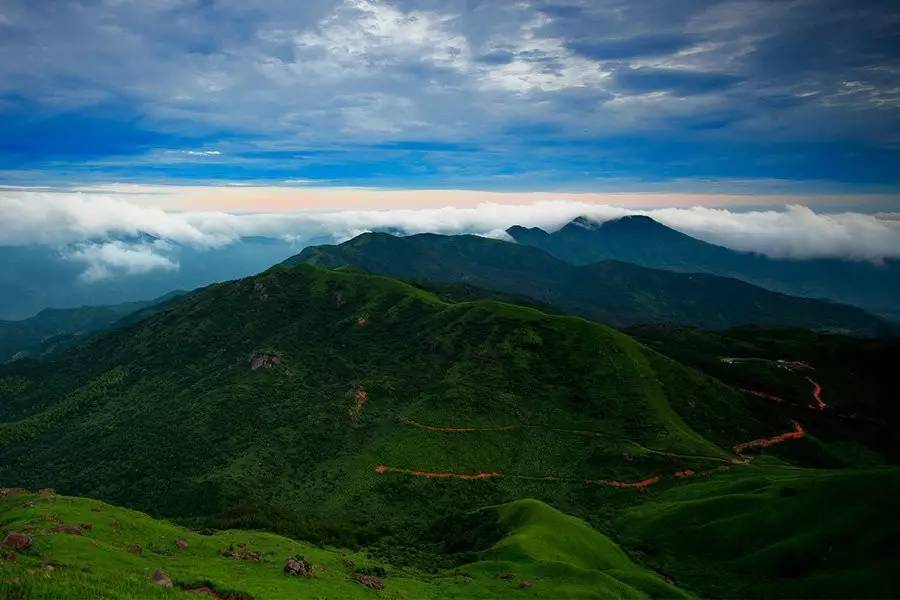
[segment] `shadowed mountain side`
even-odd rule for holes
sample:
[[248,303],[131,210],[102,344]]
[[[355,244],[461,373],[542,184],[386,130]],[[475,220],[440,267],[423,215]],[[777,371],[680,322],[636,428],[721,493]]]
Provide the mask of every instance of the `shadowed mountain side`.
[[829,299],[862,307],[895,318],[900,299],[900,261],[887,260],[878,265],[870,262],[833,259],[810,259],[806,260],[776,259],[748,252],[741,252],[699,240],[664,225],[647,216],[635,215],[600,223],[579,217],[552,234],[538,228],[511,227],[506,232],[519,243],[540,248],[563,260],[576,264],[588,264],[603,260],[619,260],[648,267],[685,272],[700,272],[736,278],[773,290],[798,296]]
[[606,261],[584,266],[571,265],[533,247],[470,235],[452,236],[429,234],[401,237],[371,232],[336,246],[318,246],[309,248],[287,261],[288,265],[303,262],[331,268],[350,265],[369,271],[413,280],[423,280],[439,283],[462,283],[528,297],[594,320],[618,326],[646,323],[672,322],[710,328],[723,328],[743,324],[783,324],[862,334],[876,334],[892,330],[890,324],[857,308],[815,300],[793,297],[770,291],[734,279],[702,274],[688,274],[652,269],[615,261]]

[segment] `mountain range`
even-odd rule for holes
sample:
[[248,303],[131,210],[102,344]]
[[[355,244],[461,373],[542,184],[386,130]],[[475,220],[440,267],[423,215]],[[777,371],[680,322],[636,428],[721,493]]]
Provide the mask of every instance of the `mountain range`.
[[890,324],[858,308],[773,292],[727,277],[664,271],[612,260],[577,266],[526,244],[477,237],[372,233],[336,246],[317,246],[251,277],[218,283],[148,305],[48,313],[34,322],[51,329],[105,327],[50,351],[34,351],[0,366],[0,482],[0,517],[3,523],[0,594],[10,597],[212,598],[493,598],[516,594],[544,598],[749,597],[888,597],[894,595],[898,549],[894,527],[900,493],[893,369],[899,351],[896,340],[841,335],[890,331]]
[[664,225],[647,216],[634,215],[599,223],[581,216],[551,234],[539,228],[511,227],[506,231],[515,241],[542,249],[563,260],[581,265],[607,260],[618,260],[654,268],[693,273],[705,273],[736,278],[768,289],[802,297],[821,298],[862,307],[874,312],[896,318],[900,299],[900,261],[888,259],[880,263],[834,259],[779,259],[748,252],[741,252],[699,240]]
[[441,284],[465,284],[527,297],[584,317],[616,326],[664,322],[719,328],[755,323],[783,324],[865,334],[893,332],[893,325],[858,308],[818,300],[794,297],[771,291],[735,279],[705,274],[683,273],[643,267],[619,261],[606,260],[585,265],[570,264],[534,247],[471,235],[450,236],[423,234],[401,237],[383,233],[367,233],[336,246],[328,245],[308,247],[285,264],[307,263],[325,267],[352,266],[374,273]]

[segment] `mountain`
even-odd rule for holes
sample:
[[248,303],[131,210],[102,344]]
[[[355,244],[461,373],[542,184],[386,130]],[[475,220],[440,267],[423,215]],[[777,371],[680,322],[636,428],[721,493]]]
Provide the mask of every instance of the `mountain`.
[[538,228],[511,227],[506,232],[517,242],[542,249],[563,260],[582,265],[604,260],[619,260],[648,267],[685,272],[700,272],[736,278],[769,289],[792,295],[828,299],[861,307],[896,318],[896,307],[900,305],[900,261],[887,260],[880,264],[863,261],[824,259],[795,260],[770,258],[759,254],[740,252],[696,239],[666,226],[646,216],[634,215],[599,223],[580,216],[552,234]]
[[752,323],[784,324],[865,334],[875,334],[893,330],[891,325],[857,308],[815,300],[792,297],[760,288],[734,279],[702,274],[686,274],[647,268],[616,261],[605,261],[583,266],[572,265],[534,247],[470,235],[450,236],[427,234],[399,237],[381,233],[368,233],[339,245],[310,247],[288,260],[287,264],[307,263],[331,268],[344,265],[351,265],[375,273],[442,284],[466,284],[530,298],[590,319],[618,326],[665,322],[720,328]]
[[85,335],[109,328],[126,316],[168,301],[184,293],[180,291],[175,291],[150,301],[132,302],[106,306],[85,306],[69,309],[44,309],[33,317],[18,321],[0,321],[0,362],[4,362],[18,356],[23,356],[35,353],[41,354],[67,347],[75,343]]
[[354,543],[419,530],[441,516],[523,497],[537,497],[585,518],[601,497],[613,504],[618,496],[612,481],[633,482],[687,468],[698,470],[731,462],[731,444],[785,427],[783,418],[754,418],[740,395],[641,346],[628,337],[595,323],[492,301],[444,303],[432,295],[389,278],[302,266],[277,267],[255,277],[217,285],[189,294],[167,310],[92,338],[49,361],[18,361],[0,369],[0,479],[10,485],[57,488],[64,492],[94,496],[158,514],[226,526],[261,526],[283,532]]
[[[347,269],[328,270],[304,264],[277,266],[254,277],[209,286],[43,360],[26,359],[0,366],[0,479],[6,486],[55,489],[149,512],[152,518],[88,499],[0,489],[0,512],[6,532],[26,531],[34,546],[0,562],[0,591],[19,597],[165,597],[147,582],[156,569],[164,569],[180,592],[204,587],[225,598],[354,597],[372,593],[355,576],[378,577],[390,597],[496,597],[518,592],[543,597],[670,597],[687,593],[732,597],[813,596],[827,587],[831,596],[879,597],[890,589],[897,550],[891,529],[883,526],[896,514],[897,467],[849,465],[842,471],[802,468],[824,454],[818,431],[831,414],[761,401],[652,351],[629,336],[596,323],[493,300],[451,302],[397,280]],[[294,579],[280,572],[287,556],[301,554],[321,569],[314,579]],[[827,523],[812,524],[813,508],[834,500]],[[848,497],[882,498],[875,503],[845,502]],[[296,542],[271,532],[323,544]]]

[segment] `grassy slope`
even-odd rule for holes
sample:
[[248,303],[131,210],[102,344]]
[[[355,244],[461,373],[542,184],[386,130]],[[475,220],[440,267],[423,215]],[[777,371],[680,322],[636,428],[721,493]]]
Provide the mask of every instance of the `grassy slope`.
[[[429,574],[375,562],[358,552],[319,547],[267,533],[235,530],[201,535],[140,513],[83,498],[17,494],[0,500],[0,515],[4,530],[29,531],[35,541],[32,550],[19,552],[15,560],[0,561],[0,594],[5,598],[71,598],[102,597],[115,599],[197,597],[182,590],[206,586],[226,597],[228,593],[246,593],[258,600],[286,598],[492,598],[516,591],[536,598],[642,598],[652,595],[675,597],[683,594],[655,574],[634,564],[619,547],[581,521],[531,499],[492,508],[491,515],[503,537],[476,561],[453,570]],[[375,593],[352,580],[354,570],[381,566],[387,573],[384,592]],[[286,557],[300,553],[316,567],[316,577],[311,579],[285,576],[281,571]],[[262,556],[260,562],[242,561],[219,556],[219,550],[242,543]],[[66,524],[91,523],[93,528],[80,536],[48,532],[58,520]],[[164,590],[149,581],[150,575],[159,567],[175,581],[174,590]],[[127,549],[134,543],[142,546],[143,555],[134,554]],[[173,544],[175,539],[184,539],[189,545],[182,549]],[[519,581],[528,580],[532,587],[520,592]],[[502,573],[512,573],[509,579],[497,578]]]
[[[104,334],[47,364],[27,363],[0,370],[0,414],[13,421],[0,426],[0,478],[9,485],[50,486],[193,522],[268,528],[306,537],[365,543],[378,538],[411,535],[442,515],[532,496],[597,523],[616,503],[633,502],[634,493],[584,481],[602,479],[632,481],[685,468],[701,469],[728,461],[730,443],[770,433],[784,426],[758,423],[742,408],[744,400],[731,390],[648,351],[623,334],[578,318],[553,316],[501,302],[445,303],[428,293],[390,279],[364,274],[328,271],[304,265],[293,268],[278,267],[253,278],[215,286],[188,296],[169,310],[127,328]],[[500,471],[503,478],[482,481],[428,480],[397,473],[376,474],[378,465],[432,471]],[[479,427],[514,426],[513,430],[464,433],[433,432],[402,423],[406,417],[428,425]],[[275,368],[250,370],[248,357],[259,351],[276,352],[283,362]],[[361,385],[369,397],[358,415],[352,410]]]
[[[822,464],[832,465],[894,463],[900,462],[900,445],[895,432],[900,424],[900,405],[896,401],[896,366],[900,360],[900,339],[861,339],[791,328],[744,327],[715,332],[675,326],[642,326],[629,329],[630,333],[649,346],[683,364],[691,365],[737,388],[750,389],[783,398],[784,403],[776,408],[770,400],[757,398],[758,410],[775,409],[815,429]],[[821,397],[828,407],[820,413],[809,410],[813,388],[812,380],[821,386]],[[786,368],[779,360],[802,360],[808,367]],[[741,359],[736,361],[722,361],[723,357]]]
[[830,470],[813,470],[767,464],[729,472],[666,491],[653,500],[627,511],[617,522],[621,543],[642,550],[649,561],[704,597],[897,597],[896,574],[900,561],[896,512],[900,509],[900,468],[885,468]]

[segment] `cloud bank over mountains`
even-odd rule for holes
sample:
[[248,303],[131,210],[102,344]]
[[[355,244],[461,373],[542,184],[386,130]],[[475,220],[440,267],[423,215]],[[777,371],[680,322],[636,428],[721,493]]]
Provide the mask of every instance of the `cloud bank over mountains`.
[[23,191],[0,192],[0,246],[39,244],[57,247],[64,258],[85,264],[82,280],[91,282],[119,275],[178,269],[178,247],[212,251],[251,236],[273,237],[288,242],[298,250],[310,244],[341,242],[367,231],[380,230],[406,234],[429,232],[452,234],[469,233],[505,239],[505,229],[514,224],[553,230],[580,215],[602,222],[630,214],[644,214],[691,236],[738,250],[755,252],[778,258],[804,259],[830,257],[875,261],[900,258],[900,221],[860,212],[820,213],[801,205],[789,205],[779,209],[737,211],[725,208],[694,207],[635,209],[604,204],[570,201],[543,201],[527,204],[482,203],[475,206],[410,209],[308,211],[255,214],[235,214],[218,211],[168,211],[119,195]]

